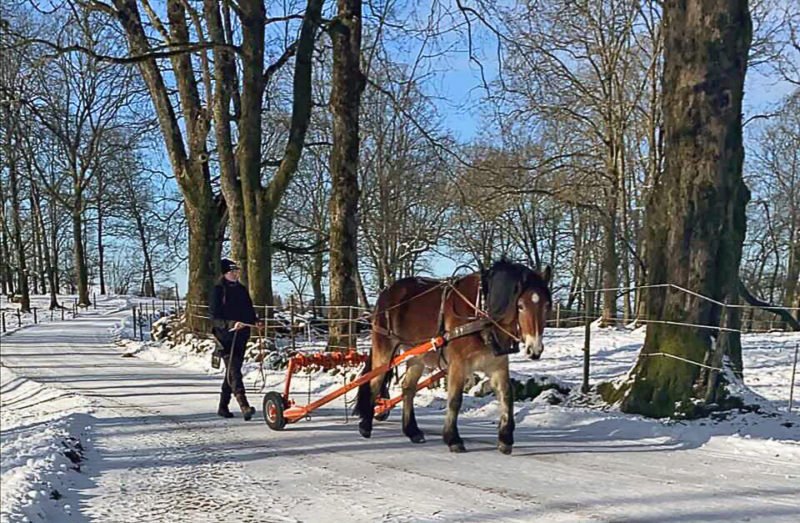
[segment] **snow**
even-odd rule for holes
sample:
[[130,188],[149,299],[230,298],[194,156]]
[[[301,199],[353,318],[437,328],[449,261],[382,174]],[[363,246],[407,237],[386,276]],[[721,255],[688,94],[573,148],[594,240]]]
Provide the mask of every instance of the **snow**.
[[[497,402],[491,397],[466,396],[458,425],[470,453],[451,455],[440,441],[445,393],[439,388],[419,394],[417,417],[429,440],[425,445],[411,445],[399,430],[400,408],[386,422],[377,424],[371,440],[360,439],[342,398],[281,432],[270,431],[261,420],[260,390],[282,390],[284,372],[246,363],[245,374],[258,421],[222,420],[214,415],[222,371],[210,368],[210,342],[197,341],[174,347],[151,341],[133,341],[127,300],[118,297],[80,314],[78,318],[25,328],[2,338],[2,511],[0,521],[205,521],[447,521],[726,520],[799,521],[800,512],[800,415],[786,412],[794,349],[800,341],[799,334],[775,333],[743,336],[747,399],[762,405],[762,413],[732,414],[721,420],[671,421],[646,419],[599,406],[574,393],[565,397],[553,389],[515,405],[516,443],[511,458],[496,452]],[[548,380],[577,390],[581,384],[583,328],[547,330],[543,359],[533,362],[515,354],[511,369],[516,379]],[[592,332],[591,383],[626,375],[642,344],[645,330],[595,328]],[[294,377],[292,395],[301,404],[343,384],[343,375],[315,372]],[[64,454],[64,442],[83,448],[79,472]],[[62,497],[49,499],[53,489]]]
[[77,470],[81,465],[66,457],[82,455],[88,440],[85,434],[91,428],[88,413],[92,410],[91,403],[87,398],[23,378],[5,366],[0,366],[0,388],[2,395],[0,402],[0,425],[2,429],[0,464],[2,471],[2,491],[0,495],[0,521],[62,521],[73,521],[72,507],[77,502],[77,488],[87,483]]

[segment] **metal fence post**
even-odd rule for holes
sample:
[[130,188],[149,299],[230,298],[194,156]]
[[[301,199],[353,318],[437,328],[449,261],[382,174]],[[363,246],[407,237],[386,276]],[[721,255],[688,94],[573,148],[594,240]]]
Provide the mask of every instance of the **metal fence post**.
[[38,324],[38,316],[37,312],[38,308],[34,307],[33,309],[32,307],[34,318],[34,323],[37,324]]
[[65,309],[62,305],[60,310],[61,312],[61,320],[64,321],[65,317]]
[[2,321],[1,319],[2,325],[2,332],[5,333],[6,331],[6,315],[5,311],[2,311]]
[[348,349],[354,348],[355,344],[353,334],[353,307],[348,305]]
[[561,310],[561,306],[559,301],[556,306],[556,321],[555,326],[556,328],[560,328],[561,324],[560,325]]
[[17,313],[18,327],[21,327],[21,310],[19,309],[17,309]]
[[592,317],[591,313],[594,305],[591,302],[591,291],[587,289],[585,292],[585,305],[586,309],[585,314],[585,328],[583,368],[583,381],[581,389],[583,393],[588,393],[589,389],[590,353],[591,325]]
[[136,307],[134,304],[132,307],[132,314],[133,334],[133,338],[137,337],[136,336]]
[[95,291],[93,294],[93,307],[96,311],[97,307],[97,295]]

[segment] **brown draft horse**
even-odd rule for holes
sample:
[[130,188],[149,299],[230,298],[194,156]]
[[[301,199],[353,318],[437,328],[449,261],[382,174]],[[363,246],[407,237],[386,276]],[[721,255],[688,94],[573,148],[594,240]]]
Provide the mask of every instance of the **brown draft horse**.
[[[416,278],[405,278],[396,282],[380,294],[373,319],[371,356],[364,369],[365,373],[389,362],[398,352],[442,334],[448,341],[439,354],[431,353],[409,359],[402,385],[403,404],[402,431],[414,444],[426,441],[415,419],[413,402],[417,384],[425,368],[446,367],[448,402],[443,434],[444,441],[452,452],[465,452],[465,447],[457,428],[457,418],[461,405],[465,380],[475,371],[482,371],[488,375],[500,406],[498,449],[507,455],[512,451],[514,426],[512,390],[510,384],[508,354],[519,350],[520,344],[529,358],[539,360],[543,350],[542,336],[551,302],[549,287],[551,272],[548,266],[542,274],[522,265],[502,259],[489,268],[451,281]],[[371,436],[375,401],[379,394],[387,395],[389,373],[364,384],[359,388],[355,411],[360,417],[359,431],[366,439]]]

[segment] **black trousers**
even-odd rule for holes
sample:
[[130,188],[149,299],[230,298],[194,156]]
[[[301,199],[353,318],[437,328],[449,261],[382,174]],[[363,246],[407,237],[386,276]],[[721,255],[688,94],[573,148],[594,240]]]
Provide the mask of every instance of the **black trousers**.
[[223,360],[225,364],[226,370],[222,384],[221,391],[220,404],[227,406],[230,401],[232,395],[245,394],[245,388],[242,375],[242,368],[246,345],[250,334],[249,329],[242,329],[233,333],[225,339],[220,341],[223,346]]

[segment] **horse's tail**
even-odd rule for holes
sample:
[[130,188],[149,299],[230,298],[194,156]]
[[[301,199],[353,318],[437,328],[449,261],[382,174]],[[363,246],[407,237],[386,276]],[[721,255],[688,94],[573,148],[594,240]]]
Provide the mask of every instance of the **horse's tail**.
[[[386,311],[389,288],[380,294],[376,303],[372,321],[372,341],[369,356],[364,366],[361,376],[368,374],[375,368],[379,368],[390,362],[397,347],[392,345],[391,331],[387,314],[378,311]],[[370,424],[373,417],[375,400],[379,397],[389,397],[388,391],[390,382],[391,369],[381,376],[376,376],[359,386],[353,413]]]
[[[353,410],[353,415],[364,418],[366,413],[371,409],[373,409],[371,394],[370,381],[368,380],[361,384],[358,388],[355,403]],[[372,349],[361,373],[362,377],[372,370]]]

